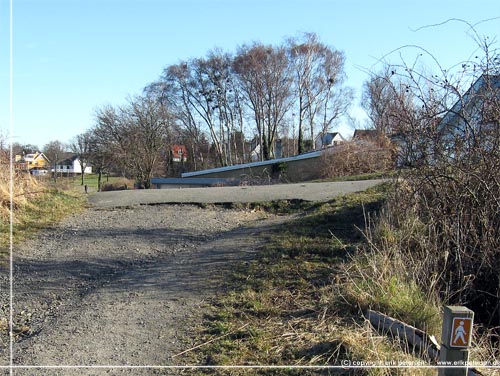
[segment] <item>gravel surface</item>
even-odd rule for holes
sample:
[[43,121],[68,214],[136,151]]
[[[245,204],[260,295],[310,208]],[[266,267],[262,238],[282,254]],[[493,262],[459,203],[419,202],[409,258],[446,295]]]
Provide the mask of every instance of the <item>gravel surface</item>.
[[[175,354],[194,345],[190,327],[203,316],[203,303],[220,289],[227,271],[235,265],[252,257],[266,239],[269,228],[290,219],[257,212],[225,209],[215,207],[203,208],[187,205],[150,205],[125,208],[90,209],[70,217],[55,227],[44,231],[35,238],[14,249],[14,306],[15,338],[13,355],[16,366],[159,366],[183,364],[182,356],[171,358]],[[77,369],[13,368],[13,375],[119,375],[179,374],[179,370],[108,368]],[[4,270],[0,278],[1,317],[7,317],[9,310],[8,277]],[[3,329],[0,338],[0,366],[9,366],[8,335]],[[0,369],[0,374],[8,374],[8,369]]]

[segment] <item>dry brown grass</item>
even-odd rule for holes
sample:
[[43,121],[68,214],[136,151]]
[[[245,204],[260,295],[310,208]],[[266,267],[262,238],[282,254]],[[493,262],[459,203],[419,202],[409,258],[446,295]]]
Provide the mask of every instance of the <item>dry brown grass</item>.
[[[82,209],[85,205],[84,195],[75,191],[68,180],[56,185],[47,180],[38,180],[25,172],[14,172],[11,181],[10,166],[4,152],[0,165],[0,264],[4,263],[8,253],[9,245],[23,241],[39,231],[53,224],[68,215]],[[11,217],[11,204],[13,211]],[[12,217],[12,229],[10,227]]]
[[0,166],[0,220],[3,222],[10,222],[11,199],[12,201],[12,207],[14,210],[13,221],[16,222],[17,218],[16,211],[23,208],[29,207],[32,200],[44,192],[44,186],[30,175],[26,172],[21,172],[17,171],[13,173],[12,196],[11,195],[11,181],[10,168],[8,164],[2,163]]
[[123,190],[134,189],[134,181],[129,179],[123,178],[118,179],[112,182],[102,184],[102,186],[101,190],[104,191],[110,191]]
[[322,157],[323,163],[323,167],[322,172],[323,178],[328,178],[346,176],[392,170],[394,166],[393,154],[389,145],[366,141],[362,143],[348,142],[335,147],[330,151],[324,153]]

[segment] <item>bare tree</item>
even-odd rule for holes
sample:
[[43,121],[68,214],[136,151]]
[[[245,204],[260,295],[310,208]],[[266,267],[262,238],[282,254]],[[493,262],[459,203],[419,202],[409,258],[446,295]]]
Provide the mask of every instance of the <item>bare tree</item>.
[[344,68],[345,57],[343,53],[327,46],[320,42],[318,36],[313,33],[306,33],[300,38],[289,38],[287,47],[289,52],[292,69],[294,73],[294,89],[297,102],[298,124],[298,154],[304,152],[304,128],[307,122],[310,140],[314,139],[317,124],[319,124],[321,135],[325,134],[335,119],[346,113],[352,99],[352,90],[342,86],[345,79]]
[[92,164],[94,171],[98,174],[97,189],[100,193],[102,186],[102,174],[108,172],[114,162],[114,157],[115,157],[113,143],[112,139],[108,137],[104,127],[102,127],[97,123],[88,133],[89,137],[88,142],[88,161]]
[[284,47],[274,47],[255,43],[250,46],[244,46],[239,49],[234,61],[233,68],[238,77],[245,100],[252,112],[259,137],[261,152],[261,160],[267,160],[273,157],[274,151],[274,144],[279,127],[283,124],[285,116],[291,105],[291,90],[292,78],[288,56]]
[[85,170],[87,167],[89,159],[90,146],[91,136],[90,132],[86,132],[76,136],[74,140],[70,143],[70,147],[71,151],[77,155],[81,170],[81,185],[84,186],[84,178]]
[[146,188],[150,188],[150,181],[160,161],[160,154],[165,148],[167,143],[168,129],[171,124],[171,119],[169,114],[165,107],[154,98],[148,97],[138,97],[131,101],[127,112],[125,121],[128,126],[127,133],[127,140],[128,146],[125,152],[127,156],[126,160],[128,165],[132,167],[137,182]]
[[182,140],[184,134],[192,142],[191,157],[195,166],[200,165],[205,166],[205,162],[204,155],[198,150],[204,136],[202,128],[196,117],[196,113],[193,108],[192,102],[189,97],[191,92],[187,90],[187,83],[188,68],[187,63],[184,62],[177,65],[172,65],[166,68],[158,81],[152,83],[146,86],[144,90],[146,95],[156,97],[168,110],[174,118],[173,128]]
[[57,141],[52,141],[46,144],[43,148],[43,152],[52,163],[53,169],[53,174],[54,182],[57,182],[57,163],[62,156],[65,150],[64,144],[56,140]]
[[185,131],[192,136],[196,150],[203,140],[203,125],[208,131],[220,165],[225,165],[223,142],[223,133],[220,129],[217,116],[216,91],[213,80],[214,74],[206,60],[202,59],[193,59],[191,61],[169,66],[164,71],[159,81],[147,87],[145,91],[152,92],[162,101],[167,103],[178,121],[180,121]]
[[219,125],[219,137],[222,143],[224,160],[225,164],[232,164],[243,161],[243,155],[238,152],[243,150],[243,146],[241,143],[241,137],[237,137],[236,134],[243,135],[243,109],[241,104],[240,91],[239,87],[232,72],[232,62],[233,58],[228,54],[224,54],[220,51],[216,50],[210,52],[208,57],[202,66],[204,73],[207,77],[211,87],[208,93],[216,111]]
[[13,155],[17,155],[15,154],[24,155],[34,153],[40,150],[38,146],[30,144],[21,144],[17,142],[16,142],[12,144]]
[[[373,74],[363,87],[362,106],[365,110],[373,127],[380,136],[390,136],[399,133],[406,128],[414,127],[415,116],[425,115],[435,119],[445,110],[441,98],[435,97],[433,101],[432,96],[427,95],[434,92],[434,88],[428,86],[422,76],[411,74],[411,68],[405,65],[386,65],[379,73]],[[436,103],[439,109],[436,111]]]
[[120,108],[106,106],[96,111],[96,125],[94,132],[99,140],[109,140],[101,143],[113,152],[114,163],[123,167],[136,181],[138,185],[146,188],[150,188],[150,181],[161,160],[161,153],[166,148],[168,132],[171,122],[170,116],[164,105],[154,97],[147,96],[130,99],[128,105]]
[[392,134],[392,127],[391,125],[396,117],[391,115],[391,112],[394,112],[394,108],[393,104],[398,100],[398,93],[394,90],[394,86],[391,80],[390,66],[380,73],[372,75],[370,79],[366,81],[363,87],[362,101],[361,103],[371,123],[371,126],[381,134]]
[[343,70],[344,54],[320,43],[315,34],[305,34],[303,40],[291,39],[286,46],[268,46],[258,43],[242,46],[234,56],[217,49],[209,52],[207,57],[191,59],[166,68],[158,81],[146,86],[145,92],[152,95],[169,108],[182,132],[190,135],[196,164],[206,165],[201,152],[206,134],[210,141],[217,165],[223,166],[246,161],[245,149],[246,123],[250,118],[255,124],[261,160],[274,157],[274,146],[278,133],[286,127],[287,117],[293,109],[294,101],[298,98],[300,128],[299,137],[303,137],[306,126],[311,140],[319,128],[323,134],[341,116],[346,112],[352,98],[352,90],[343,86],[345,75]]
[[[7,165],[11,164],[9,163],[11,151],[10,152],[11,147],[8,143],[8,138],[0,129],[0,165]],[[12,149],[14,150],[14,145],[12,145]],[[5,170],[1,172],[5,172]]]
[[314,136],[314,122],[318,114],[319,122],[321,129],[321,136],[328,132],[334,122],[342,116],[346,115],[351,105],[354,94],[352,88],[343,86],[345,78],[343,71],[343,67],[345,59],[343,54],[341,55],[334,53],[329,60],[331,64],[325,64],[323,75],[319,76],[319,80],[323,83],[323,93],[319,97],[316,106],[312,106],[309,118],[310,124],[311,136]]

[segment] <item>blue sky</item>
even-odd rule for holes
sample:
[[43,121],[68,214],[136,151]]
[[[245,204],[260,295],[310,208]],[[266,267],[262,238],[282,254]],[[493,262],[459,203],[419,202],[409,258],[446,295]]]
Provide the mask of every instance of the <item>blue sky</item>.
[[[233,53],[239,45],[256,41],[268,44],[279,44],[287,37],[302,32],[316,32],[323,43],[345,52],[348,83],[358,94],[352,113],[360,119],[359,98],[363,83],[368,77],[365,69],[377,69],[376,61],[391,51],[405,45],[419,45],[432,53],[445,68],[471,57],[476,47],[465,24],[457,22],[416,30],[423,26],[441,23],[451,18],[463,19],[473,24],[486,19],[500,17],[500,2],[496,0],[432,0],[407,1],[331,0],[121,0],[12,0],[13,20],[13,97],[9,97],[9,0],[0,0],[0,128],[5,135],[9,130],[9,100],[13,103],[13,142],[30,143],[40,147],[52,140],[69,141],[92,126],[94,109],[104,104],[123,104],[128,95],[139,94],[144,86],[158,78],[164,67],[186,59],[204,56],[216,46]],[[500,18],[476,25],[480,35],[499,38]],[[410,58],[420,52],[407,48],[404,55]],[[399,60],[398,53],[386,57],[386,61]],[[342,125],[340,130],[348,136],[349,130]]]

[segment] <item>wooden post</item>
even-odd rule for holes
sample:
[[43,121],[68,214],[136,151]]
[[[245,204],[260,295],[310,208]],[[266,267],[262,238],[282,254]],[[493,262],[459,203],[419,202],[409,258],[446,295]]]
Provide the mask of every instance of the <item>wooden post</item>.
[[440,362],[441,366],[448,365],[454,367],[462,367],[460,368],[440,368],[438,376],[466,376],[468,372],[467,366],[469,355],[469,348],[471,343],[474,312],[463,306],[445,306],[444,311],[442,333],[442,344],[440,352]]

